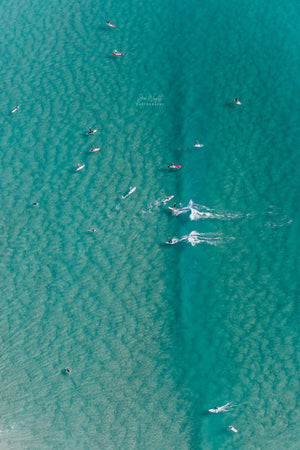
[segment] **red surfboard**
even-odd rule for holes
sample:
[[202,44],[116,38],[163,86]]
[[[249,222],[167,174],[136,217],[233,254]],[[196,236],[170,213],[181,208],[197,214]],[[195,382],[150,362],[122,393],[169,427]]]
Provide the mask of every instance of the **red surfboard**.
[[179,169],[182,167],[179,165],[169,165],[168,168],[171,169]]

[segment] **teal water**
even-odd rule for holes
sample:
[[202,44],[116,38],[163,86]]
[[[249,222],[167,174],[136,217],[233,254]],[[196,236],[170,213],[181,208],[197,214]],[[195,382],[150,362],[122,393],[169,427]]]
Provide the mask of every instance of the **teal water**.
[[[0,5],[2,19],[0,112],[1,184],[1,281],[2,303],[1,326],[1,448],[210,449],[278,449],[299,447],[299,357],[297,351],[299,328],[298,291],[299,243],[299,162],[297,153],[299,145],[299,8],[297,2],[240,2],[199,4],[193,1],[108,3],[104,6],[90,1],[44,3],[26,0]],[[181,210],[174,216],[160,200],[171,193]],[[207,410],[231,401],[234,407],[228,412],[210,415]],[[175,246],[164,246],[164,242],[171,236],[187,237]],[[164,169],[172,161],[182,165],[181,171],[171,173]],[[129,198],[121,200],[130,185],[138,188]],[[116,60],[109,55],[116,48],[126,55]],[[84,136],[89,127],[99,129],[95,136]],[[101,146],[101,152],[89,154],[90,145]],[[118,26],[115,30],[104,26],[107,18]],[[201,149],[192,148],[196,139],[206,145]],[[87,166],[75,174],[76,164],[81,161]],[[238,96],[243,104],[237,107],[231,99]],[[72,376],[64,375],[64,367],[72,368]],[[235,434],[227,430],[232,424],[240,431]],[[21,108],[14,114],[9,113],[17,104]],[[97,233],[86,232],[97,227]]]

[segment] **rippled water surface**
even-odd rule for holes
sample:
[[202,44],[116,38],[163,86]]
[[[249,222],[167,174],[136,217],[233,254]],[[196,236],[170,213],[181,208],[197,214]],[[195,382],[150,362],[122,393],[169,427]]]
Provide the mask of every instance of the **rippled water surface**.
[[[110,2],[103,5],[91,1],[42,3],[35,0],[12,1],[0,7],[2,17],[0,114],[1,202],[1,397],[0,442],[3,449],[79,448],[124,449],[294,449],[299,448],[299,360],[297,354],[299,315],[297,305],[299,254],[299,132],[299,48],[298,5],[294,2],[209,2]],[[211,415],[207,409],[233,402],[228,411]],[[125,54],[117,59],[110,54],[116,49]],[[167,169],[172,160],[181,170]],[[177,238],[176,245],[165,245],[170,238]],[[122,200],[132,186],[137,190]],[[236,434],[228,430],[229,424],[239,430]],[[204,145],[200,148],[192,147],[196,140]],[[102,150],[90,154],[91,145]],[[109,18],[116,28],[104,25]],[[89,127],[98,131],[87,137]],[[64,370],[67,366],[73,371],[69,377]],[[77,163],[86,165],[76,173]],[[232,101],[238,96],[241,106]]]

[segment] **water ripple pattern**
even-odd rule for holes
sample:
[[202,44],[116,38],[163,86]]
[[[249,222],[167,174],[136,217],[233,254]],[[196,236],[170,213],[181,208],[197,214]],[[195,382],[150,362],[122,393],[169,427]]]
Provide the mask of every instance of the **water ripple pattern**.
[[[2,31],[1,48],[0,132],[1,356],[0,446],[4,449],[206,449],[269,449],[298,448],[299,361],[296,352],[300,314],[297,307],[299,247],[299,141],[298,52],[299,32],[296,3],[232,1],[199,3],[192,0],[164,2],[117,2],[13,0],[0,5]],[[175,218],[167,207],[177,202],[187,205],[190,198],[198,200]],[[208,409],[231,401],[237,406],[221,414],[209,414]],[[164,244],[170,235],[183,240],[173,247]],[[172,161],[182,169],[175,171],[167,170]],[[192,147],[196,140],[206,145],[202,150]],[[110,54],[116,49],[125,55],[117,58]],[[238,429],[238,434],[228,431],[229,424]],[[232,101],[237,96],[243,103],[238,106]],[[124,200],[131,186],[137,189]],[[102,150],[90,153],[91,145]],[[108,19],[117,27],[105,26]],[[98,132],[87,136],[90,127]],[[76,172],[77,164],[85,166]]]

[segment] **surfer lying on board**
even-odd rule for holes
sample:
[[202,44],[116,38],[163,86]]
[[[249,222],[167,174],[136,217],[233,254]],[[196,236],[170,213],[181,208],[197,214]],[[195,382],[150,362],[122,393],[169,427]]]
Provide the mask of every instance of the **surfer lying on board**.
[[169,166],[168,164],[168,168],[171,169],[179,169],[182,167],[180,165],[176,165],[172,162]]
[[220,407],[215,407],[211,409],[209,409],[209,412],[214,413],[226,412],[230,409],[228,408],[232,408],[235,406],[231,403],[233,402],[229,402],[224,405]]

